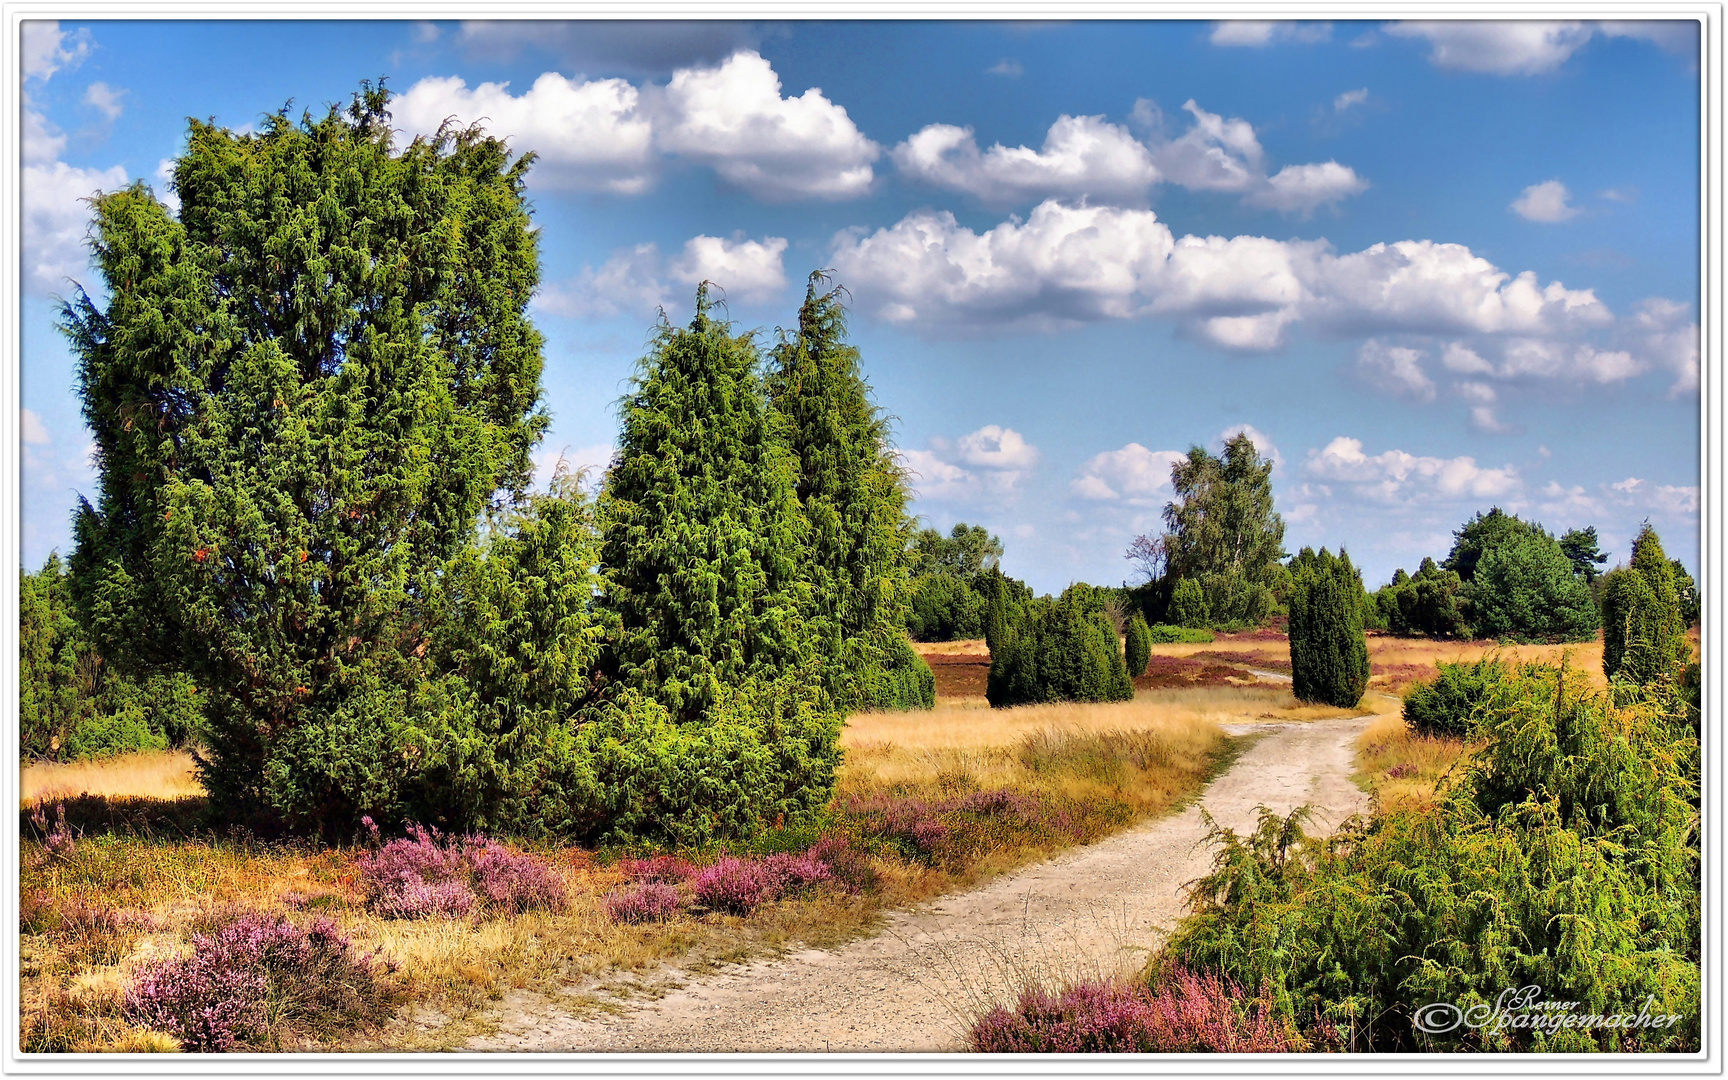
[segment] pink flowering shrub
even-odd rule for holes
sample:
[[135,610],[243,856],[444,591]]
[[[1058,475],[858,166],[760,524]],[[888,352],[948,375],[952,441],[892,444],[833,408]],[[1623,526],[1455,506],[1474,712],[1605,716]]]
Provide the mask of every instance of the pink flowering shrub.
[[438,830],[411,825],[409,837],[394,840],[356,860],[369,908],[377,914],[397,918],[462,917],[483,903],[492,909],[513,914],[532,908],[561,909],[565,903],[564,884],[547,861],[526,853],[514,852],[495,841],[476,836],[459,840],[441,835]]
[[645,881],[613,891],[606,897],[607,912],[614,922],[627,923],[639,923],[663,921],[676,915],[683,908],[677,889],[673,886],[659,881]]
[[487,903],[500,910],[516,913],[531,909],[562,910],[567,900],[563,882],[545,860],[529,854],[512,851],[494,841],[477,838],[466,844],[465,853],[476,889]]
[[1177,972],[1156,991],[1118,982],[1089,981],[1076,984],[1056,995],[1039,989],[1023,993],[1013,1009],[999,1007],[976,1021],[968,1039],[974,1051],[994,1053],[1189,1052],[1248,1053],[1291,1052],[1301,1048],[1291,1027],[1277,1019],[1265,995],[1247,1000],[1237,986],[1215,976]]
[[246,912],[211,933],[194,935],[191,956],[149,963],[138,970],[123,996],[122,1015],[129,1023],[170,1033],[189,1051],[227,1052],[245,1044],[276,1043],[284,1026],[292,1024],[342,1025],[360,1018],[380,1016],[389,1003],[380,978],[395,966],[375,956],[356,956],[332,919],[320,916],[303,928],[280,916]]
[[798,854],[783,853],[771,855],[761,861],[762,871],[772,882],[777,896],[800,892],[831,879],[833,875],[831,867],[811,853]]
[[711,909],[745,916],[759,905],[777,897],[779,893],[779,883],[775,875],[767,871],[762,862],[727,856],[700,870],[693,880],[693,889],[697,900]]

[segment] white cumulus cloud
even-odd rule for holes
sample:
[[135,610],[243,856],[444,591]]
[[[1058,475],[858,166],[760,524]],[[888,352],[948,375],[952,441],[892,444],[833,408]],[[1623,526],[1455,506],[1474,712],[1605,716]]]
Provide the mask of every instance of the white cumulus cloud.
[[1171,468],[1186,456],[1175,451],[1149,449],[1138,443],[1130,443],[1120,449],[1099,453],[1086,462],[1071,483],[1071,489],[1082,498],[1099,501],[1120,501],[1132,504],[1153,504],[1166,501],[1171,492]]
[[539,154],[533,180],[556,187],[634,195],[651,187],[666,154],[711,167],[725,180],[763,199],[854,197],[869,190],[880,147],[862,135],[845,111],[813,87],[799,97],[782,97],[780,81],[767,59],[743,49],[715,66],[679,68],[665,86],[637,86],[622,78],[582,80],[547,71],[521,94],[511,95],[508,83],[483,83],[471,89],[459,76],[422,78],[391,104],[394,122],[408,134],[430,134],[450,117],[463,124],[479,122],[492,134],[509,138],[514,150]]
[[1522,484],[1514,467],[1488,468],[1477,465],[1474,457],[1462,456],[1448,459],[1414,455],[1402,450],[1388,450],[1376,455],[1365,454],[1361,440],[1340,435],[1323,448],[1309,451],[1304,469],[1317,479],[1351,486],[1361,497],[1386,503],[1422,498],[1455,499],[1487,499],[1503,497],[1519,489]]
[[1229,20],[1215,23],[1208,40],[1214,45],[1242,47],[1264,47],[1280,41],[1291,41],[1310,43],[1329,40],[1332,28],[1330,22],[1309,23],[1286,21]]
[[459,76],[423,78],[390,104],[394,123],[409,134],[432,134],[450,117],[463,125],[480,122],[489,133],[508,139],[516,152],[533,151],[541,157],[532,174],[537,182],[556,187],[634,194],[647,189],[654,177],[653,123],[643,111],[639,90],[621,78],[581,82],[548,71],[521,95],[510,95],[507,83],[483,83],[471,90]]
[[1422,361],[1425,354],[1419,349],[1385,344],[1376,339],[1368,339],[1358,350],[1358,370],[1368,382],[1387,392],[1424,401],[1434,400],[1436,393],[1435,383],[1425,372]]
[[1356,90],[1349,91],[1339,94],[1334,100],[1334,111],[1342,112],[1351,107],[1365,104],[1369,96],[1368,88],[1363,87]]
[[781,97],[781,83],[768,61],[753,51],[738,51],[718,67],[680,69],[664,89],[665,119],[657,138],[664,149],[710,165],[726,180],[764,198],[852,198],[866,193],[874,180],[872,165],[882,149],[862,134],[844,110],[813,87],[796,98]]
[[1430,59],[1437,67],[1502,75],[1532,75],[1553,72],[1590,39],[1594,30],[1587,22],[1475,21],[1400,22],[1385,26],[1386,32],[1395,36],[1424,38],[1431,46]]
[[86,243],[90,221],[90,208],[84,200],[98,192],[117,189],[129,182],[126,168],[117,165],[106,169],[80,168],[58,160],[43,164],[28,164],[22,169],[23,219],[22,253],[27,287],[37,294],[57,294],[69,290],[68,280],[87,279],[89,253]]
[[1570,219],[1580,213],[1579,208],[1570,203],[1570,192],[1562,182],[1556,179],[1525,187],[1520,197],[1509,206],[1511,210],[1527,220],[1542,223],[1556,223]]
[[1073,198],[1088,197],[1139,201],[1160,176],[1148,149],[1125,128],[1106,122],[1102,116],[1062,116],[1050,127],[1041,150],[995,144],[981,153],[972,129],[943,124],[928,125],[894,148],[891,156],[901,172],[922,182],[971,195],[988,204],[1003,205],[1055,196]]
[[1323,163],[1287,166],[1267,179],[1265,186],[1250,193],[1246,199],[1248,203],[1286,213],[1299,213],[1306,216],[1319,207],[1336,203],[1365,191],[1371,185],[1350,168],[1333,161]]
[[35,445],[45,445],[51,441],[46,425],[42,421],[39,415],[30,409],[26,408],[21,410],[21,423],[22,439],[26,444]]
[[1644,40],[1680,56],[1697,57],[1699,24],[1693,19],[1587,22],[1568,21],[1419,21],[1396,23],[1384,27],[1388,34],[1425,39],[1430,45],[1429,61],[1442,68],[1501,75],[1540,75],[1555,71],[1596,35]]
[[1192,333],[1226,347],[1259,351],[1279,347],[1289,326],[1306,321],[1339,332],[1560,334],[1612,324],[1614,316],[1590,291],[1540,283],[1532,271],[1513,276],[1460,245],[1408,240],[1337,256],[1324,241],[1279,241],[1253,236],[1176,238],[1151,210],[1071,205],[1048,199],[1023,220],[1010,219],[980,234],[960,224],[951,213],[921,210],[872,233],[852,229],[837,236],[832,260],[864,306],[892,322],[933,326],[1008,327],[1164,316],[1176,318]]
[[789,242],[785,238],[771,237],[761,241],[746,239],[741,234],[730,239],[701,235],[687,241],[681,256],[670,264],[669,273],[674,280],[690,286],[706,280],[720,285],[729,296],[755,299],[771,296],[784,288],[787,283],[782,259]]
[[715,283],[727,299],[752,301],[769,299],[784,289],[786,282],[783,259],[788,240],[774,236],[757,241],[736,233],[731,239],[700,235],[687,241],[678,255],[665,259],[656,244],[646,243],[615,251],[600,267],[588,266],[568,281],[544,286],[533,302],[538,309],[552,314],[579,317],[642,316],[671,305],[677,296],[688,296],[700,281]]
[[128,91],[111,87],[104,82],[97,81],[89,85],[83,98],[84,102],[97,110],[109,121],[117,120],[124,110],[123,100]]
[[931,438],[928,450],[902,449],[901,458],[917,497],[925,500],[1002,503],[1012,499],[1021,481],[1037,467],[1043,455],[1016,430],[991,423],[955,440]]
[[94,45],[89,30],[83,27],[70,33],[62,29],[57,21],[30,20],[22,23],[22,56],[23,78],[28,79],[46,80],[63,68],[74,68],[89,54]]

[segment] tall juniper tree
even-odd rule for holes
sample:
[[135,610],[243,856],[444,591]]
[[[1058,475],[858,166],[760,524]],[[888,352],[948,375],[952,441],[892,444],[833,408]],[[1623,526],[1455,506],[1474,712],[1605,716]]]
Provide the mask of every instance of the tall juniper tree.
[[805,571],[811,587],[811,632],[826,661],[825,679],[840,706],[931,707],[922,687],[934,685],[923,660],[904,642],[909,592],[908,543],[912,530],[905,479],[891,444],[889,420],[873,403],[857,347],[848,342],[840,287],[829,288],[825,274],[812,273],[794,334],[784,335],[773,353],[773,366],[766,383],[769,399],[784,422],[786,439],[798,463],[797,495],[809,524]]
[[104,653],[119,663],[186,668],[213,697],[202,779],[219,806],[257,808],[314,829],[392,805],[402,785],[437,775],[449,750],[422,727],[421,676],[441,574],[500,492],[521,491],[530,473],[529,452],[548,422],[539,405],[542,343],[525,310],[538,281],[537,241],[522,188],[531,160],[477,129],[451,130],[394,147],[383,86],[364,85],[350,108],[291,121],[286,107],[250,134],[195,121],[173,171],[177,216],[140,183],[94,200],[93,246],[107,299],[82,295],[63,312],[77,355],[84,416],[94,432],[101,493],[77,512],[76,598]]
[[620,443],[601,498],[601,564],[605,603],[621,624],[610,664],[615,680],[660,702],[678,722],[700,719],[717,700],[721,686],[749,677],[774,678],[817,659],[808,627],[812,599],[804,554],[811,530],[798,498],[799,463],[786,441],[786,419],[768,404],[758,370],[759,354],[752,334],[735,335],[728,323],[714,318],[706,282],[697,290],[694,317],[686,328],[663,323],[623,405]]
[[1363,588],[1360,575],[1342,549],[1335,557],[1323,547],[1317,555],[1305,547],[1291,563],[1292,585],[1290,598],[1289,634],[1294,694],[1302,701],[1319,702],[1345,708],[1356,706],[1365,692],[1370,671],[1363,625]]

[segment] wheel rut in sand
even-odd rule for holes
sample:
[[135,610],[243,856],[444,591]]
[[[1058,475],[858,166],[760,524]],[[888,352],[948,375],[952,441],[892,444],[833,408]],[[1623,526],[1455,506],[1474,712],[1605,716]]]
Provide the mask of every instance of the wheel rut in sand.
[[1232,733],[1265,732],[1185,810],[1013,873],[976,889],[891,915],[884,931],[833,950],[807,950],[698,977],[656,1001],[627,1006],[621,1015],[571,1017],[543,1000],[507,1004],[496,1033],[471,1042],[467,1049],[506,1051],[941,1051],[962,1049],[966,1021],[993,1004],[1006,1001],[1025,978],[1112,974],[1138,968],[1183,911],[1180,887],[1210,869],[1202,807],[1223,827],[1251,830],[1260,804],[1284,814],[1307,802],[1318,810],[1310,827],[1327,830],[1367,807],[1367,797],[1352,781],[1355,739],[1370,717],[1227,727]]

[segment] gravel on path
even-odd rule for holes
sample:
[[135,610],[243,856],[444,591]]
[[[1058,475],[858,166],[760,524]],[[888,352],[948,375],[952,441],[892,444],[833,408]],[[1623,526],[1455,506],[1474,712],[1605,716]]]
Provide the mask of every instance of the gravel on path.
[[1355,740],[1371,716],[1299,723],[1226,725],[1233,734],[1264,733],[1190,808],[1000,878],[974,891],[954,895],[890,916],[885,931],[834,950],[806,950],[700,977],[652,1002],[628,1005],[621,1014],[570,1016],[543,999],[507,1000],[496,1032],[470,1043],[468,1049],[504,1051],[848,1051],[949,1051],[962,1049],[970,1021],[1030,983],[1137,970],[1183,911],[1181,887],[1211,868],[1202,807],[1221,825],[1241,831],[1253,829],[1260,804],[1284,814],[1305,803],[1318,808],[1311,828],[1329,829],[1367,807],[1367,797],[1352,781]]

